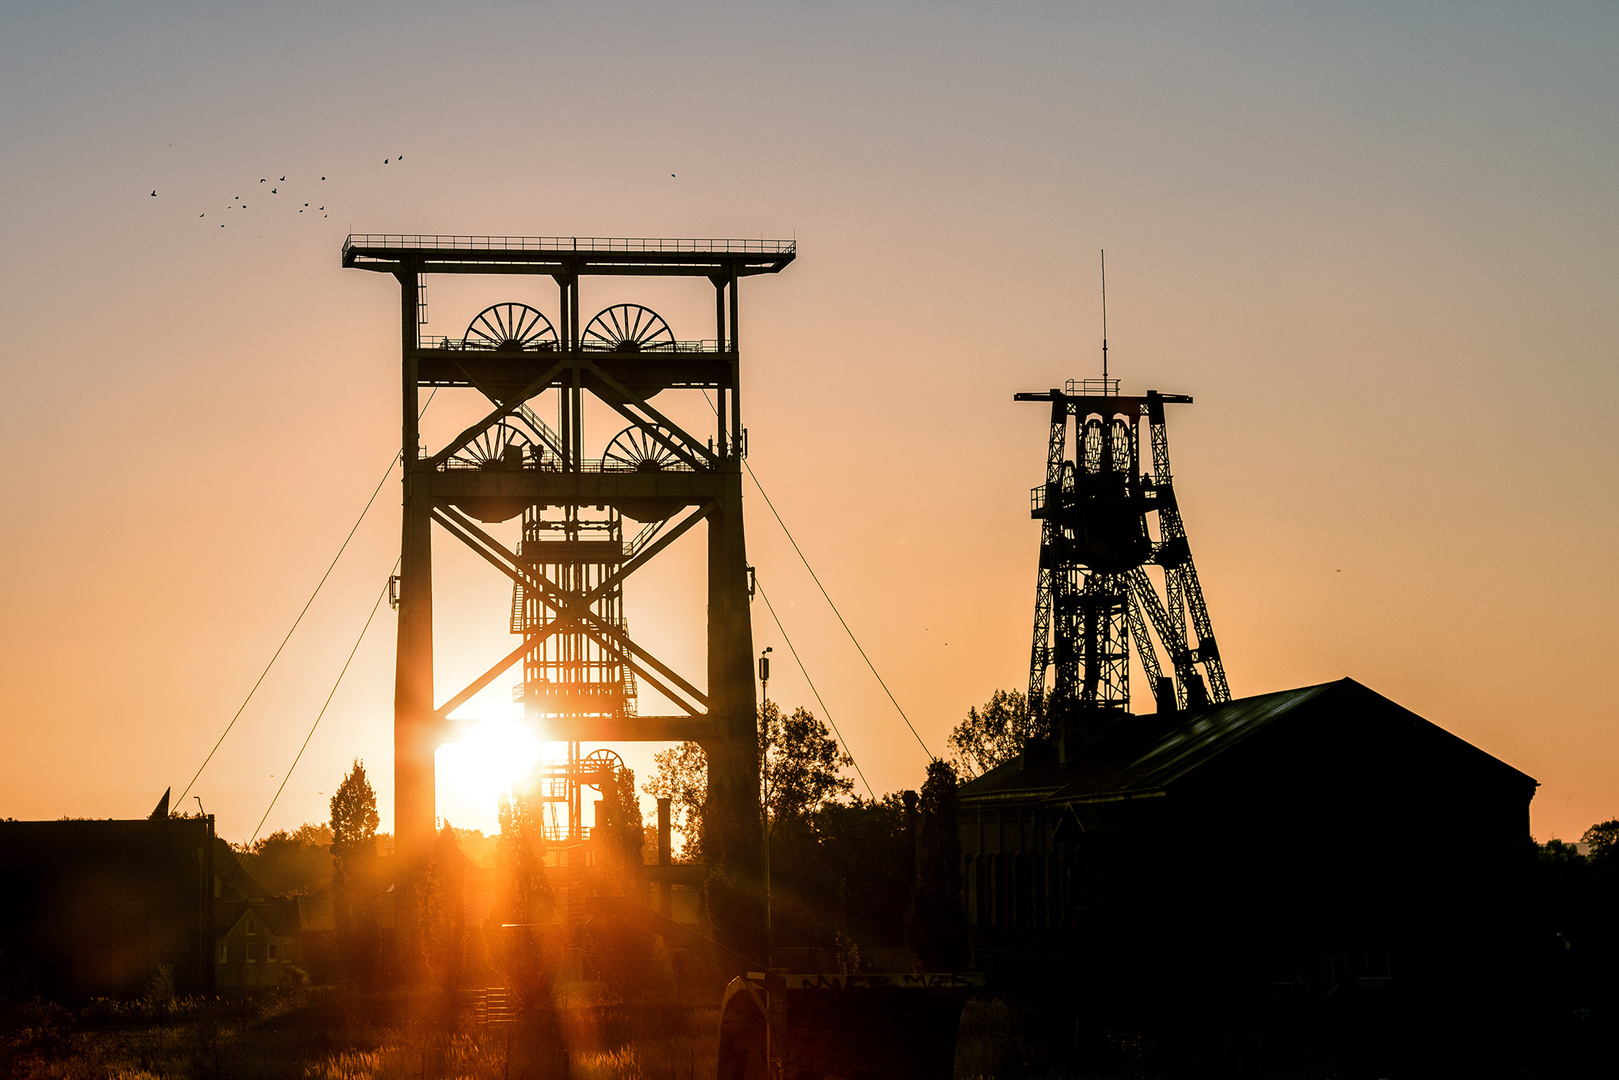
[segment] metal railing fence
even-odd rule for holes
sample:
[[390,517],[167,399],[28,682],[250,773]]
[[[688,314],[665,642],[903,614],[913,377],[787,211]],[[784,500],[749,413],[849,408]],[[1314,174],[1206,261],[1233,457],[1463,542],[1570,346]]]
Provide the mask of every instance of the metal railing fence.
[[456,235],[448,234],[350,234],[345,241],[344,254],[355,248],[374,248],[420,250],[545,251],[596,253],[738,254],[787,255],[796,251],[796,240],[740,239],[697,239]]

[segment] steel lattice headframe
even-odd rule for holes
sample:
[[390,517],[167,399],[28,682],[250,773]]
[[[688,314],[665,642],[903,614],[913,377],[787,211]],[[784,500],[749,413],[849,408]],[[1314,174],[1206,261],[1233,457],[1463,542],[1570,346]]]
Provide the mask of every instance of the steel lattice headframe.
[[[1128,712],[1131,643],[1161,713],[1227,701],[1230,693],[1173,489],[1164,414],[1165,403],[1191,403],[1191,397],[1149,391],[1145,396],[1120,396],[1117,380],[1086,380],[1046,392],[1017,394],[1014,400],[1051,402],[1051,422],[1045,483],[1032,491],[1032,517],[1043,522],[1028,696],[1033,708],[1097,719]],[[1143,420],[1149,436],[1150,470],[1143,471],[1141,457]],[[1159,567],[1165,580],[1162,596],[1146,568]],[[1047,672],[1054,668],[1054,679],[1048,694]]]

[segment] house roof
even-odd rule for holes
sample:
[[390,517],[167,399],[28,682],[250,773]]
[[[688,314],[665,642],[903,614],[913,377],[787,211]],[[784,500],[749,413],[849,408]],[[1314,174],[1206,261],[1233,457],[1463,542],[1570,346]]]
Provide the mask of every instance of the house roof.
[[333,931],[335,927],[333,898],[327,894],[310,896],[279,897],[252,901],[240,900],[215,903],[215,932],[219,937],[231,934],[251,912],[273,935],[290,937],[302,932]]
[[245,900],[254,901],[266,899],[270,895],[268,890],[243,867],[234,849],[224,839],[215,837],[215,874],[223,885],[221,899],[229,901]]
[[1247,740],[1277,725],[1321,722],[1344,707],[1365,714],[1376,713],[1443,743],[1449,751],[1533,787],[1535,780],[1347,677],[1334,682],[1249,697],[1195,711],[1123,719],[1099,734],[1083,737],[1063,763],[1053,742],[1033,743],[1028,750],[964,785],[958,794],[962,801],[987,805],[1002,801],[1048,800],[1059,803],[1113,802],[1164,794],[1185,777],[1210,766]]
[[335,931],[335,911],[333,898],[329,893],[328,894],[302,895],[292,898],[296,902],[299,924],[304,931]]

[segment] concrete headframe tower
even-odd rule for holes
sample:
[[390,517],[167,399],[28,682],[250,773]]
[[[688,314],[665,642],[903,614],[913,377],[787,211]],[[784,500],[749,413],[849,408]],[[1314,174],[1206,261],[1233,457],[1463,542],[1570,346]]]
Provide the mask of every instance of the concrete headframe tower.
[[[752,950],[763,928],[755,894],[760,838],[751,627],[741,499],[741,465],[745,447],[740,394],[738,283],[742,277],[782,271],[796,256],[790,241],[354,235],[343,245],[343,266],[393,275],[400,285],[404,490],[395,711],[395,841],[406,892],[398,911],[408,919],[410,890],[427,863],[435,825],[434,752],[447,736],[447,716],[513,667],[523,666],[518,695],[549,741],[590,742],[695,740],[704,747],[709,763],[708,850],[731,894],[716,897],[717,930],[734,949]],[[441,699],[435,687],[432,570],[435,527],[484,558],[514,583],[511,627],[523,640],[472,682]],[[707,672],[682,674],[631,637],[620,604],[624,581],[699,523],[707,529]],[[429,274],[538,275],[553,278],[560,294],[556,321],[527,304],[501,302],[483,310],[461,338],[424,338],[420,333],[426,279]],[[615,304],[582,322],[580,281],[591,276],[685,276],[709,279],[715,291],[714,337],[680,342],[661,316],[637,304]],[[472,387],[486,398],[489,412],[436,451],[421,448],[417,423],[425,387]],[[650,403],[657,394],[671,392],[712,395],[711,430],[685,428]],[[584,423],[587,394],[626,423],[592,454]],[[639,716],[633,706],[637,686],[654,688],[680,711],[672,716]],[[482,526],[521,518],[523,531],[514,551]],[[554,403],[555,428],[534,404],[544,396]],[[625,540],[624,518],[641,523],[638,535]],[[413,928],[401,920],[401,943],[411,941]]]

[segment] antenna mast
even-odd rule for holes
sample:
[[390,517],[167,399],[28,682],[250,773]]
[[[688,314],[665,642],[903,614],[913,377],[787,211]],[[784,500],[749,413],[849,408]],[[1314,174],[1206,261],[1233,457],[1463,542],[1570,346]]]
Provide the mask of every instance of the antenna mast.
[[1103,380],[1108,378],[1108,369],[1107,354],[1108,350],[1107,339],[1105,273],[1105,249],[1101,249],[1101,286],[1102,308],[1102,327],[1103,331],[1102,346]]

